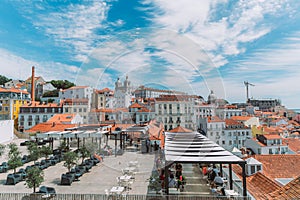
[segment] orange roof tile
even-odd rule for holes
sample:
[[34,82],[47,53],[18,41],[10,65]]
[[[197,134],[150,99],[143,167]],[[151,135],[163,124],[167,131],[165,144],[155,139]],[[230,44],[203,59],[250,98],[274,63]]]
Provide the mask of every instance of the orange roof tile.
[[222,122],[225,122],[222,120],[217,116],[211,116],[213,117],[208,117],[207,121],[208,119],[208,123]]
[[129,108],[142,108],[144,106],[139,105],[141,104],[135,103],[131,105],[130,104]]
[[30,94],[26,91],[15,88],[4,88],[0,87],[0,92],[3,93],[15,93]]
[[246,121],[252,118],[251,116],[232,116],[231,119],[238,121]]
[[54,116],[50,118],[47,122],[63,123],[71,123],[71,122],[76,115],[77,114],[55,114]]
[[185,133],[192,132],[192,130],[185,128],[181,126],[177,126],[177,127],[169,131],[169,132],[176,133]]
[[23,105],[22,107],[62,107],[62,105],[57,103],[45,103],[37,101],[32,101],[28,103]]
[[267,195],[265,199],[274,200],[292,199],[299,199],[300,197],[300,176],[299,176],[293,180],[286,185]]
[[43,133],[51,131],[63,131],[68,128],[71,128],[76,127],[76,124],[56,124],[58,123],[53,124],[51,121],[51,123],[47,122],[43,123],[41,123],[36,125],[28,130],[26,130],[26,132],[33,133],[39,132]]
[[280,135],[276,134],[265,134],[263,135],[267,140],[278,139],[282,139],[282,137]]
[[230,119],[225,119],[226,126],[227,125],[244,125],[242,123],[236,120]]
[[283,144],[284,144],[288,145],[289,149],[290,149],[294,152],[298,154],[300,153],[300,140],[297,138],[284,138],[283,140]]
[[[274,181],[270,179],[266,176],[260,172],[257,172],[257,173],[251,176],[247,176],[246,179],[247,185],[247,189],[255,199],[260,200],[264,199],[264,196],[269,193],[274,191],[280,188],[280,186]],[[240,166],[238,165],[232,165],[232,168],[236,175],[241,179],[242,179],[242,170]]]
[[152,112],[150,110],[144,107],[142,108],[137,112]]
[[299,176],[300,174],[300,154],[285,154],[281,155],[254,155],[253,157],[257,160],[263,164],[263,174],[272,179],[279,178],[295,178]]

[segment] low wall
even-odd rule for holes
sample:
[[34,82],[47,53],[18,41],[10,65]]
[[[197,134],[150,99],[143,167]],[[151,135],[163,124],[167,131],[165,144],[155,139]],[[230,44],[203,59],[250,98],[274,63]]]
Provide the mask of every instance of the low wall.
[[2,143],[7,142],[12,140],[14,135],[13,133],[14,127],[14,121],[12,120],[0,120],[0,143]]

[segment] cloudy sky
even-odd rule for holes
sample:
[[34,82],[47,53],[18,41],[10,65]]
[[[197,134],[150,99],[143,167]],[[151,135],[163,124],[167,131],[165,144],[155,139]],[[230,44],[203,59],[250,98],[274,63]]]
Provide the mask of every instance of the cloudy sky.
[[164,0],[142,0],[138,1],[120,0],[103,1],[99,0],[68,1],[48,0],[44,1],[14,0],[4,0],[0,5],[0,52],[1,74],[14,79],[27,79],[30,75],[32,66],[36,66],[36,75],[42,76],[45,80],[60,79],[66,79],[80,85],[89,85],[96,88],[113,87],[118,77],[123,81],[127,74],[133,86],[143,85],[168,89],[180,90],[206,98],[211,89],[215,92],[217,96],[227,99],[231,102],[244,102],[246,98],[245,87],[243,81],[247,81],[255,85],[250,87],[250,97],[259,99],[268,98],[280,99],[287,108],[300,108],[300,90],[297,83],[300,76],[300,11],[300,0],[247,0],[241,1],[219,0],[178,0],[174,1]]

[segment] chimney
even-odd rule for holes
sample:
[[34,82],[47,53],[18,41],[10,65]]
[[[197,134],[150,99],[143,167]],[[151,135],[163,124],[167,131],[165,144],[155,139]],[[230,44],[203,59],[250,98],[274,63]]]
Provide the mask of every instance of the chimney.
[[35,70],[34,66],[32,66],[32,70],[31,83],[31,97],[32,101],[35,101]]

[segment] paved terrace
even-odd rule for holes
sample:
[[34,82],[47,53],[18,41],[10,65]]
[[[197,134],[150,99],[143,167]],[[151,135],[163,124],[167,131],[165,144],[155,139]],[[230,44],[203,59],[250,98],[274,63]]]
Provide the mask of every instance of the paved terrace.
[[[122,155],[117,156],[113,155],[105,157],[103,162],[92,168],[89,173],[84,174],[78,181],[73,182],[71,186],[64,186],[60,185],[60,180],[61,174],[67,172],[67,168],[63,167],[63,161],[54,166],[51,166],[44,170],[45,180],[42,185],[50,186],[55,188],[57,193],[64,194],[105,194],[105,190],[108,190],[114,186],[117,186],[117,177],[122,175],[122,169],[128,166],[129,161],[138,161],[138,167],[139,171],[135,174],[135,179],[128,194],[141,195],[145,195],[149,193],[148,188],[149,182],[148,180],[154,170],[156,169],[154,165],[155,158],[155,154],[143,154],[139,152],[131,152],[127,151]],[[205,195],[203,196],[211,195],[209,188],[206,184],[206,180],[203,179],[198,164],[183,164],[183,174],[187,180],[187,184],[183,192],[178,192],[178,194],[189,195]],[[8,173],[12,173],[12,169],[5,173],[0,173],[0,190],[3,193],[31,193],[32,189],[27,188],[24,181],[13,186],[9,185],[5,185],[6,177]],[[19,148],[23,154],[27,154],[27,147],[19,146]],[[5,155],[0,158],[1,161],[7,161],[7,156]],[[18,139],[13,141],[18,145],[23,141]],[[112,139],[109,144],[114,148],[114,142]],[[24,165],[23,168],[34,163],[31,162]]]

